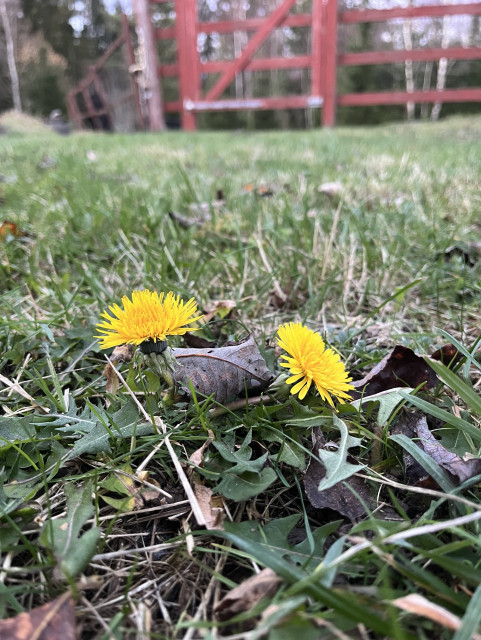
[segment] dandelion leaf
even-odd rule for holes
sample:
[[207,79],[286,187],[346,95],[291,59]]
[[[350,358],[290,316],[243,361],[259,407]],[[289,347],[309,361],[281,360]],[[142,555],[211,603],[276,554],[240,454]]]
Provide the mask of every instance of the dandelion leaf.
[[360,440],[349,435],[346,425],[334,415],[333,417],[341,432],[341,441],[337,451],[326,451],[324,438],[321,430],[317,428],[313,431],[313,452],[321,459],[311,458],[304,480],[305,489],[308,499],[313,506],[320,509],[327,508],[334,510],[354,521],[365,515],[370,503],[370,491],[361,478],[352,475],[364,467],[347,462],[348,449],[358,445]]
[[87,520],[94,514],[94,506],[92,500],[92,482],[87,482],[82,488],[72,485],[66,485],[65,489],[67,496],[67,515],[63,518],[50,519],[44,524],[40,538],[41,544],[52,551],[57,563],[56,572],[58,577],[74,578],[86,567],[95,552],[100,533],[99,529],[95,527],[89,529],[80,536],[81,531]]

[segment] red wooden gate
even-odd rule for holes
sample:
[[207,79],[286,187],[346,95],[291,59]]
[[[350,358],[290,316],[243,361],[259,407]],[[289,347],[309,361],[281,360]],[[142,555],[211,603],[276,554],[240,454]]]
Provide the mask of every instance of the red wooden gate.
[[[96,64],[91,66],[87,75],[78,85],[67,93],[67,105],[70,119],[78,129],[110,130],[115,129],[115,111],[124,103],[133,101],[137,128],[144,129],[144,119],[139,98],[139,90],[130,69],[135,64],[135,58],[128,19],[124,14],[122,20],[122,31],[120,35],[108,48]],[[103,68],[113,55],[120,49],[124,49],[126,72],[130,86],[118,100],[113,101],[106,90],[100,76]]]
[[[215,22],[198,22],[197,0],[133,0],[139,34],[145,49],[146,76],[150,77],[150,126],[156,131],[164,127],[164,113],[179,112],[183,129],[195,130],[197,114],[204,111],[250,110],[322,107],[322,123],[326,126],[334,126],[337,105],[344,106],[404,104],[410,102],[452,102],[481,101],[481,88],[475,88],[405,92],[375,92],[338,95],[336,88],[338,67],[348,65],[363,65],[447,59],[481,59],[481,47],[420,49],[413,50],[370,51],[337,54],[338,28],[340,24],[387,21],[400,18],[437,17],[448,15],[481,15],[481,2],[452,5],[433,5],[377,10],[357,10],[338,12],[337,0],[312,0],[312,12],[308,14],[290,13],[298,0],[280,0],[276,9],[264,18]],[[310,69],[310,85],[308,94],[239,99],[224,98],[223,93],[241,72],[289,68]],[[256,53],[275,28],[300,26],[311,28],[311,50],[308,55],[285,58],[253,58]],[[232,33],[236,31],[248,32],[250,36],[240,55],[235,60],[202,62],[197,51],[197,38],[199,34],[220,33]],[[175,9],[175,26],[154,30],[150,14],[153,5],[169,2]],[[177,44],[177,63],[164,66],[157,58],[156,41],[174,39]],[[160,77],[178,77],[179,87],[179,99],[172,102],[162,102]],[[221,74],[207,91],[202,91],[201,76],[214,73]]]

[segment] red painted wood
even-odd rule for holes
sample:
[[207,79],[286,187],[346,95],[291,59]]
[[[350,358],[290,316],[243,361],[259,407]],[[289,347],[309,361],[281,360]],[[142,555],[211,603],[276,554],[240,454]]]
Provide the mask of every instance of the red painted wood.
[[164,65],[159,65],[157,68],[157,73],[159,77],[175,77],[179,75],[179,63]]
[[174,112],[175,113],[180,112],[181,108],[181,102],[179,101],[166,101],[164,104],[164,109],[166,113],[170,113]]
[[412,50],[397,50],[373,51],[343,54],[338,57],[338,63],[343,66],[395,63],[400,63],[407,60],[420,61],[431,61],[438,60],[442,58],[455,59],[481,59],[481,47],[475,47],[465,48],[459,47],[445,49],[441,48]]
[[311,100],[309,96],[303,95],[294,95],[279,97],[240,99],[208,100],[193,102],[191,106],[193,111],[197,112],[208,111],[226,111],[249,110],[291,109],[303,108],[311,106]]
[[355,94],[346,94],[338,96],[337,104],[341,106],[363,106],[404,104],[408,102],[424,103],[441,102],[476,102],[481,101],[481,88],[468,88],[464,89],[456,89],[440,91],[434,90],[427,91],[401,92],[378,92]]
[[[425,17],[441,17],[447,15],[481,15],[481,1],[467,4],[444,4],[376,10],[354,10],[338,13],[337,0],[313,0],[312,14],[287,15],[296,0],[283,0],[274,12],[265,18],[199,23],[195,20],[197,0],[175,0],[177,26],[155,30],[155,39],[177,39],[179,55],[178,63],[158,67],[158,75],[162,77],[179,77],[181,99],[164,105],[166,111],[181,111],[184,127],[193,128],[196,113],[203,111],[300,108],[323,104],[322,121],[325,126],[334,126],[337,104],[345,106],[404,104],[408,102],[426,102],[481,101],[481,89],[463,89],[442,91],[388,92],[336,95],[337,67],[343,66],[402,63],[407,60],[422,61],[437,60],[444,57],[455,60],[481,59],[481,47],[441,49],[367,51],[337,55],[337,39],[338,23],[353,24],[363,22],[380,22],[395,19]],[[290,68],[311,68],[311,96],[291,96],[241,100],[221,99],[222,93],[240,72],[247,69],[253,71]],[[273,30],[282,26],[312,28],[312,55],[289,58],[252,59],[255,52]],[[200,63],[195,47],[197,33],[231,33],[235,31],[254,32],[240,57],[232,61],[216,61]],[[221,77],[203,100],[200,95],[200,73],[218,73]],[[168,0],[149,0],[153,4]]]
[[[198,24],[198,33],[230,33],[236,31],[254,31],[260,28],[265,23],[265,18],[252,18],[244,20],[233,20],[213,22],[202,22]],[[311,14],[297,14],[287,16],[281,26],[292,27],[306,27],[311,25],[312,19]]]
[[264,22],[250,39],[240,57],[231,62],[228,70],[223,73],[221,77],[210,91],[206,94],[206,100],[215,100],[219,98],[238,73],[244,70],[251,58],[273,29],[281,25],[290,10],[297,0],[284,0],[269,16],[265,18]]
[[341,12],[339,18],[339,22],[343,24],[366,22],[380,22],[393,19],[400,18],[435,17],[442,17],[446,15],[477,15],[481,14],[481,3],[468,3],[470,4],[434,5],[430,5],[413,7],[386,9],[379,9],[353,10]]
[[162,40],[177,39],[177,27],[175,26],[168,27],[158,28],[154,30],[155,38],[157,40]]
[[[292,69],[309,68],[311,65],[311,56],[298,56],[290,58],[262,58],[251,60],[245,70],[254,71],[280,69]],[[230,61],[214,61],[210,62],[200,63],[199,67],[201,73],[222,73],[228,69],[230,65]],[[162,77],[174,77],[178,75],[179,71],[179,65],[177,64],[158,66],[158,74]]]
[[322,4],[322,0],[312,0],[312,20],[311,39],[312,43],[311,50],[311,95],[320,97],[322,94],[322,77],[323,71],[322,66],[323,62],[322,58],[323,52],[323,36],[322,21],[323,15]]
[[180,93],[182,129],[187,130],[196,130],[197,125],[195,113],[188,109],[188,104],[199,98],[200,90],[199,59],[197,51],[197,0],[176,0],[177,42]]
[[338,11],[337,0],[323,0],[322,9],[322,35],[324,40],[323,57],[323,63],[322,61],[324,75],[322,92],[324,100],[322,115],[322,122],[324,126],[331,127],[335,125],[337,82],[337,47],[338,25]]
[[[311,56],[298,56],[290,58],[262,58],[250,60],[244,70],[254,71],[278,69],[307,68],[311,67]],[[214,61],[212,62],[201,63],[200,67],[202,72],[207,73],[222,73],[230,67],[231,62],[227,61]]]

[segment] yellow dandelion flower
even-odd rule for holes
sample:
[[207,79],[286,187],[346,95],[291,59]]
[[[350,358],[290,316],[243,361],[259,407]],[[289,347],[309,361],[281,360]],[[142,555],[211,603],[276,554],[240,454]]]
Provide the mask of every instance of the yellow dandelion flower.
[[102,340],[100,346],[104,349],[124,344],[130,344],[139,345],[146,341],[165,341],[168,335],[183,335],[189,330],[196,330],[187,326],[203,316],[197,314],[197,304],[193,297],[186,303],[173,293],[169,291],[164,298],[164,293],[152,292],[148,290],[139,291],[137,290],[132,292],[132,300],[127,296],[123,296],[122,301],[123,308],[116,304],[109,306],[110,313],[105,310],[100,316],[106,320],[96,325],[100,333],[105,335],[94,336]]
[[355,387],[348,383],[352,380],[349,376],[337,353],[326,347],[322,337],[317,333],[299,323],[288,323],[279,327],[278,332],[278,345],[290,355],[281,355],[286,361],[279,365],[286,368],[293,374],[285,381],[289,384],[295,383],[291,390],[291,394],[299,394],[299,399],[303,400],[313,382],[323,400],[327,400],[332,407],[333,405],[332,395],[341,403],[351,399],[347,392]]

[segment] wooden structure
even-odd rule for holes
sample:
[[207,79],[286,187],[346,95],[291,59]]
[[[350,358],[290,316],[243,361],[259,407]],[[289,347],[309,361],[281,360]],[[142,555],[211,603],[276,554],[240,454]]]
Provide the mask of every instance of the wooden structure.
[[[165,114],[179,113],[183,130],[196,130],[198,113],[211,111],[321,108],[323,126],[334,126],[337,106],[391,105],[413,103],[481,102],[481,87],[417,91],[387,91],[341,94],[337,93],[337,75],[339,67],[348,66],[406,63],[410,61],[469,60],[481,59],[481,47],[461,47],[382,50],[338,53],[338,32],[341,25],[417,18],[462,15],[481,15],[481,0],[464,4],[448,4],[342,11],[338,11],[338,0],[312,0],[312,11],[308,13],[292,13],[298,0],[279,0],[276,8],[266,17],[212,22],[198,21],[197,0],[132,0],[137,30],[137,58],[134,53],[128,22],[124,15],[122,34],[110,47],[81,83],[68,94],[69,115],[77,127],[105,128],[105,124],[112,121],[114,107],[98,75],[108,59],[121,47],[125,47],[125,58],[129,71],[131,91],[123,100],[134,100],[138,128],[165,129]],[[242,72],[283,69],[309,69],[309,88],[305,94],[233,99],[225,96],[225,92]],[[311,50],[307,54],[288,57],[257,57],[257,52],[273,31],[285,27],[306,27],[310,29]],[[202,61],[196,46],[200,34],[227,34],[236,32],[248,34],[244,48],[233,60]],[[157,5],[168,4],[176,18],[172,27],[154,28],[152,17]],[[165,64],[158,57],[158,41],[175,40],[177,56],[175,63]],[[162,78],[177,78],[179,99],[165,102],[162,95]],[[203,90],[203,79],[213,74],[219,75],[214,82],[207,83],[208,89]],[[142,82],[136,82],[133,72],[139,72]]]
[[[70,119],[78,129],[109,130],[115,129],[115,112],[117,108],[128,101],[132,102],[135,113],[136,128],[145,129],[145,118],[142,110],[138,86],[130,70],[135,64],[135,57],[128,19],[124,14],[122,18],[122,33],[108,48],[96,64],[91,66],[87,75],[78,85],[67,94],[67,105]],[[129,90],[125,92],[117,100],[113,100],[101,79],[101,73],[107,63],[116,52],[124,48],[124,64],[129,80]]]
[[[391,105],[412,102],[456,102],[481,101],[481,88],[472,88],[444,90],[355,93],[337,95],[336,83],[338,67],[350,65],[366,65],[447,59],[481,59],[481,47],[438,48],[411,50],[371,51],[338,54],[338,29],[340,25],[368,22],[379,22],[402,18],[441,17],[448,15],[481,15],[481,3],[432,5],[376,10],[360,10],[338,11],[338,0],[312,0],[312,12],[308,14],[290,13],[297,0],[280,0],[276,9],[267,17],[213,22],[198,22],[197,0],[134,0],[134,9],[138,28],[144,32],[146,63],[152,77],[152,98],[149,106],[151,127],[158,130],[164,127],[164,113],[180,112],[182,129],[195,130],[197,113],[208,111],[280,109],[322,107],[322,125],[334,126],[337,106]],[[268,96],[260,98],[230,99],[222,95],[240,72],[289,68],[308,68],[310,72],[310,92],[306,95]],[[259,58],[253,56],[275,28],[300,26],[311,28],[311,50],[308,55],[285,58]],[[235,60],[202,62],[197,51],[198,34],[231,33],[242,30],[250,34],[246,46]],[[175,25],[167,28],[153,29],[150,14],[155,5],[168,2],[175,8]],[[156,41],[173,38],[177,44],[177,60],[175,64],[164,65],[157,57]],[[179,85],[179,100],[172,102],[162,102],[159,78],[177,76]],[[206,74],[220,74],[213,85],[203,94],[200,78]]]

